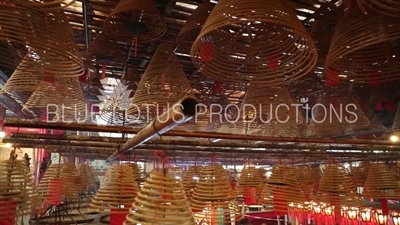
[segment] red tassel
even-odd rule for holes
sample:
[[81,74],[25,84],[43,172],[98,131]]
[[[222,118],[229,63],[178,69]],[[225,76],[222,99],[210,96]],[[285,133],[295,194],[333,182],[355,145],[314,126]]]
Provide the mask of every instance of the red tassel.
[[388,203],[387,199],[383,198],[380,199],[380,200],[382,208],[382,214],[386,216],[390,215],[389,214],[389,210]]
[[379,111],[383,110],[382,103],[381,101],[376,101],[375,104],[375,111]]
[[160,88],[161,90],[165,90],[166,75],[164,74],[162,74],[160,78]]
[[87,70],[85,70],[83,74],[80,76],[79,77],[79,82],[82,83],[86,83],[87,79]]
[[279,65],[279,55],[278,53],[274,53],[270,55],[269,58],[269,68],[273,70],[278,69]]
[[213,58],[213,43],[211,42],[204,42],[206,43],[202,43],[200,48],[201,60],[201,61],[206,62],[211,61]]
[[215,81],[215,90],[216,94],[220,94],[221,92],[221,85],[219,81]]
[[352,8],[352,0],[344,0],[344,11],[346,16],[348,16]]
[[380,81],[379,75],[375,72],[372,72],[367,75],[368,77],[369,85],[372,87],[380,86],[381,82]]
[[102,72],[100,80],[101,79],[102,80],[106,78],[106,62],[103,62],[102,67]]
[[134,55],[134,57],[137,57],[138,49],[138,39],[139,39],[138,35],[136,35],[135,40]]
[[256,204],[257,203],[256,196],[256,189],[251,187],[244,187],[244,200],[245,204],[250,205]]
[[385,103],[386,109],[388,112],[392,112],[395,111],[395,107],[393,102],[392,100],[387,100]]
[[339,80],[338,71],[335,69],[327,69],[326,71],[325,69],[326,81],[326,85],[329,86],[335,86],[339,85]]
[[0,199],[0,205],[2,206],[2,210],[0,212],[0,224],[3,225],[14,225],[16,221],[15,222],[16,218],[17,203],[14,201],[13,200],[4,198],[5,199]]
[[111,208],[110,219],[110,223],[108,224],[113,225],[122,225],[123,223],[126,219],[126,215],[128,214],[128,209],[126,213],[121,213],[116,211],[118,210],[112,209]]

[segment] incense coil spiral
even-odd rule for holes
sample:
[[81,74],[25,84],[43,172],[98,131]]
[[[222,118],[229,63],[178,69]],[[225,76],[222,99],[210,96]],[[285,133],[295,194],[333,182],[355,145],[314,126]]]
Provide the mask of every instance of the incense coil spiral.
[[335,202],[335,204],[343,206],[352,207],[358,207],[363,205],[363,201],[357,192],[356,186],[355,186],[345,168],[340,164],[328,164],[324,169],[324,171],[319,182],[318,190],[316,198],[316,201],[320,202],[331,203]]
[[85,164],[80,164],[76,167],[78,168],[79,175],[81,178],[82,186],[84,191],[89,191],[89,192],[97,189],[96,180],[91,167],[89,165]]
[[32,174],[30,172],[25,160],[7,160],[0,163],[0,222],[9,219],[13,219],[21,217],[25,215],[29,215],[35,208],[41,204],[41,200],[33,184]]
[[364,184],[363,189],[363,197],[368,198],[396,199],[400,196],[400,188],[395,176],[384,163],[372,163],[369,168],[367,177]]
[[366,14],[369,15],[369,10],[374,11],[379,13],[385,15],[393,17],[400,17],[400,3],[396,1],[384,0],[357,0],[358,7]]
[[400,23],[392,18],[383,16],[377,13],[372,12],[366,17],[358,7],[353,7],[351,11],[347,17],[343,16],[340,19],[335,30],[329,52],[326,58],[325,69],[325,74],[335,74],[335,78],[334,82],[348,82],[364,84],[369,84],[373,86],[379,85],[382,82],[386,82],[398,80],[398,71],[400,68],[393,57],[400,54],[400,49],[396,44],[400,37]]
[[189,167],[185,172],[183,175],[182,182],[182,184],[187,196],[190,196],[192,191],[193,191],[197,184],[200,178],[201,172],[203,168],[202,166],[189,166]]
[[191,211],[182,186],[174,177],[162,169],[155,169],[150,175],[143,184],[143,186],[134,201],[123,225],[148,224],[171,224],[194,225],[196,224]]
[[74,4],[77,0],[6,0],[2,2],[2,7],[10,7],[8,6],[17,7],[19,11],[20,10],[44,11],[57,10],[62,9],[69,6]]
[[[79,194],[81,194],[85,192],[85,187],[83,181],[82,183],[83,178],[80,174],[78,169],[75,164],[65,163],[64,163],[61,169],[60,174],[61,177],[65,177],[71,180],[66,183],[70,185],[66,185],[62,188],[64,188],[64,192],[67,197],[72,196],[69,198],[75,198],[79,197]],[[76,193],[78,193],[78,196],[76,196]]]
[[133,178],[135,181],[139,181],[141,179],[141,175],[142,171],[138,164],[134,163],[126,163],[128,164],[124,164],[131,167],[132,169]]
[[146,122],[152,121],[156,116],[167,110],[171,106],[184,97],[192,96],[192,88],[184,72],[178,59],[174,53],[172,47],[168,44],[160,44],[157,49],[141,79],[138,87],[131,102],[131,107],[128,109],[127,114],[135,119],[141,115],[146,117],[148,112],[149,117]]
[[110,64],[110,63],[114,65],[117,64],[123,64],[123,55],[121,49],[116,41],[114,41],[112,37],[106,32],[103,31],[96,36],[89,46],[87,50],[87,54],[96,62],[99,63]]
[[246,188],[254,188],[256,191],[257,197],[262,191],[263,187],[264,179],[260,172],[258,168],[256,168],[252,163],[249,163],[245,164],[242,170],[239,175],[237,182],[236,189],[236,195],[243,195],[244,197],[246,190],[247,192]]
[[16,45],[15,46],[10,44],[5,41],[0,40],[0,67],[2,71],[6,74],[7,74],[16,69],[24,57],[27,51],[26,46]]
[[305,198],[307,202],[311,202],[314,198],[317,191],[318,185],[318,184],[320,177],[319,168],[312,168],[311,166],[305,165],[301,165],[303,166],[297,166],[296,171],[296,177],[297,181],[301,187],[302,190],[305,196]]
[[23,107],[23,111],[29,115],[33,115],[37,117],[45,116],[47,120],[68,122],[67,121],[83,122],[87,120],[88,115],[86,115],[86,106],[82,90],[77,77],[65,78],[50,76],[44,76],[42,80],[38,86],[36,91],[32,94]]
[[190,52],[190,49],[200,32],[210,13],[214,7],[213,5],[208,2],[204,2],[204,3],[199,4],[189,17],[177,36],[176,41],[177,44],[180,52]]
[[172,176],[173,176],[177,179],[181,179],[183,174],[183,171],[181,167],[177,166],[170,166],[172,167],[168,167],[167,172],[169,174]]
[[158,10],[152,1],[144,0],[121,0],[105,20],[104,25],[105,30],[118,41],[131,42],[136,39],[140,43],[144,43],[159,39],[161,37],[166,33],[167,29],[166,23]]
[[273,205],[274,211],[281,212],[288,212],[289,205],[294,204],[302,204],[306,202],[305,194],[302,189],[300,185],[296,179],[295,171],[295,167],[291,166],[281,165],[275,165],[272,170],[269,179],[268,179],[261,196],[260,202],[269,205]]
[[132,167],[130,165],[122,164],[124,165],[112,164],[108,169],[103,179],[101,186],[97,192],[94,196],[90,205],[91,209],[98,211],[111,210],[115,213],[126,213],[128,208],[135,199],[136,196],[139,190],[139,188],[134,178]]
[[369,161],[363,161],[357,166],[351,166],[350,171],[350,175],[354,184],[358,187],[363,187],[368,175],[368,174],[371,164]]
[[[293,9],[283,1],[271,0],[266,1],[256,0],[247,1],[243,0],[222,0],[214,7],[192,47],[191,51],[192,61],[205,75],[219,81],[230,84],[241,84],[251,82],[254,86],[278,85],[298,79],[311,72],[317,61],[317,50],[311,37],[306,30]],[[286,66],[283,62],[292,62],[291,67]],[[224,35],[228,29],[229,35]],[[294,37],[288,40],[288,36]]]
[[242,217],[240,210],[238,206],[225,169],[219,164],[212,165],[203,167],[199,181],[192,194],[190,200],[190,204],[196,218],[203,219],[206,224],[213,224],[213,221],[219,221],[225,224],[226,223],[234,222],[240,220]]

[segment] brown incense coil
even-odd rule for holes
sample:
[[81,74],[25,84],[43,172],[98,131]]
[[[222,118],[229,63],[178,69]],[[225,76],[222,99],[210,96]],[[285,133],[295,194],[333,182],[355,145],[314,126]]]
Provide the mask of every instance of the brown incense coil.
[[63,165],[60,172],[60,176],[63,177],[70,179],[71,180],[66,183],[69,185],[64,185],[64,192],[67,197],[68,198],[73,199],[77,198],[76,193],[81,194],[85,192],[86,190],[83,182],[82,181],[83,178],[80,175],[79,171],[76,166],[77,165],[73,164],[65,163],[66,164],[61,164]]
[[[312,39],[296,15],[295,11],[285,1],[271,0],[266,1],[256,0],[247,1],[241,0],[222,0],[213,9],[191,49],[192,62],[207,76],[225,83],[234,84],[240,84],[252,81],[252,85],[257,86],[275,85],[285,83],[302,77],[310,72],[316,64],[317,58],[317,50]],[[230,31],[229,35],[225,35],[226,30]],[[294,38],[286,38],[289,36]]]
[[213,5],[208,2],[204,2],[204,3],[198,5],[196,9],[195,9],[187,20],[185,24],[181,29],[176,39],[176,42],[178,46],[180,52],[184,52],[186,53],[190,52],[190,49],[200,32],[210,13],[214,7]]
[[361,109],[359,105],[349,91],[348,87],[344,86],[336,86],[334,87],[327,87],[318,99],[316,105],[312,106],[311,110],[312,112],[312,118],[309,127],[311,136],[326,137],[345,135],[353,132],[352,128],[358,128],[370,126],[370,122]]
[[95,177],[91,167],[89,165],[85,164],[81,164],[77,166],[79,173],[80,178],[81,176],[81,183],[84,191],[92,191],[97,189]]
[[30,97],[23,107],[23,111],[31,115],[38,117],[45,116],[47,120],[70,122],[80,122],[87,121],[89,117],[86,112],[86,106],[82,90],[77,77],[73,77],[69,78],[53,77],[44,76],[37,89]]
[[[79,181],[77,177],[73,172],[71,167],[75,165],[59,164],[51,164],[44,175],[40,182],[38,186],[38,192],[42,196],[44,200],[48,201],[51,199],[57,198],[63,200],[68,200],[68,201],[77,199],[81,190],[77,185]],[[56,187],[60,189],[60,192],[57,192],[58,196],[55,196],[56,193],[53,191],[55,183],[54,181],[61,181],[61,183]]]
[[181,183],[172,176],[161,169],[157,169],[151,173],[149,178],[146,179],[143,186],[134,201],[131,209],[125,220],[124,225],[149,224],[171,224],[194,225],[196,224],[191,211]]
[[400,130],[400,104],[398,104],[397,109],[393,122],[392,127],[392,131],[396,131]]
[[131,167],[132,168],[133,178],[135,181],[139,181],[141,179],[141,175],[142,171],[138,164],[134,163],[127,163],[126,165]]
[[248,163],[249,164],[245,164],[241,172],[240,173],[237,181],[236,192],[237,195],[245,195],[246,189],[247,188],[254,188],[256,191],[257,196],[262,192],[264,179],[260,172],[258,168],[256,168],[254,164]]
[[158,39],[164,35],[167,29],[167,26],[160,13],[152,1],[144,0],[121,0],[118,4],[107,18],[104,24],[105,30],[118,41],[131,42],[137,38],[139,43],[143,43],[152,41]]
[[128,86],[128,90],[132,90],[130,97],[133,97],[133,95],[137,88],[139,84],[141,77],[138,71],[133,67],[129,67],[131,68],[128,68],[126,73],[121,77],[121,83]]
[[92,57],[95,62],[102,64],[102,63],[107,64],[122,64],[124,59],[123,58],[122,52],[117,42],[113,40],[114,39],[110,36],[109,36],[107,32],[103,32],[99,34],[98,34],[91,43],[87,50],[88,54]]
[[172,166],[167,169],[168,174],[169,174],[179,180],[182,178],[183,172],[182,168],[177,166]]
[[160,44],[158,47],[140,81],[139,86],[134,95],[131,106],[128,110],[128,114],[133,117],[141,115],[147,117],[147,112],[150,118],[146,118],[147,122],[152,121],[157,115],[167,111],[168,108],[184,97],[192,96],[192,89],[178,59],[174,53],[172,47],[168,44]]
[[357,166],[351,166],[350,173],[350,175],[354,184],[358,187],[363,187],[368,175],[369,170],[371,163],[368,161],[363,161]]
[[357,0],[358,7],[366,14],[369,15],[369,11],[375,11],[381,14],[386,15],[393,17],[400,17],[400,3],[396,1],[386,0]]
[[400,49],[397,44],[400,34],[400,22],[389,17],[386,17],[374,12],[369,13],[367,17],[358,7],[353,7],[348,16],[341,16],[332,39],[332,43],[325,64],[325,73],[336,77],[338,72],[339,76],[338,78],[340,82],[352,82],[376,85],[383,82],[398,80],[398,71],[400,66],[393,57],[400,54]]
[[[127,119],[126,110],[128,109],[131,99],[130,97],[133,90],[129,90],[127,85],[123,85],[122,83],[118,83],[113,92],[109,97],[109,98],[104,100],[104,103],[100,116],[103,120],[110,124],[115,124],[119,125],[131,123],[133,120],[131,121]],[[105,93],[101,93],[104,95],[101,97],[105,96]]]
[[317,184],[319,182],[319,178],[320,178],[318,173],[315,169],[310,166],[306,165],[301,165],[303,166],[297,166],[296,171],[296,177],[297,181],[301,187],[307,201],[309,202],[314,199],[314,196],[316,192]]
[[5,4],[4,8],[5,7],[9,7],[9,5],[11,5],[19,10],[26,10],[45,11],[62,9],[64,8],[74,4],[76,0],[6,0],[1,3]]
[[400,188],[395,176],[384,163],[372,163],[369,168],[368,175],[364,184],[363,193],[363,197],[368,198],[380,198],[393,199],[397,199],[400,193]]
[[32,175],[28,168],[25,160],[7,160],[0,163],[0,220],[3,221],[9,219],[13,220],[29,214],[40,204],[41,204],[41,200],[33,184]]
[[236,222],[242,218],[240,210],[235,200],[235,196],[232,189],[225,169],[219,164],[216,164],[204,167],[201,173],[200,179],[192,194],[190,202],[192,210],[195,214],[195,218],[204,219],[206,224],[213,224],[212,221],[220,221],[225,224],[226,223]]
[[363,201],[357,192],[356,186],[355,186],[346,170],[342,165],[338,164],[328,164],[325,168],[322,176],[319,182],[318,192],[316,197],[316,201],[320,202],[329,203],[335,202],[342,206],[353,207],[358,207],[363,205]]
[[113,164],[108,169],[103,179],[102,184],[100,188],[94,196],[90,205],[92,209],[101,211],[106,210],[113,210],[113,213],[126,213],[127,209],[126,208],[130,206],[134,200],[139,190],[139,188],[134,178],[132,167],[128,165],[124,164],[123,165]]
[[362,98],[361,95],[356,101],[360,107],[360,108],[368,119],[369,120],[369,124],[368,126],[354,127],[353,125],[353,130],[354,132],[367,131],[377,131],[377,132],[386,130],[386,128],[382,123],[376,114],[373,107],[371,107],[371,102],[368,100],[373,99],[373,96],[370,95],[372,94],[367,94],[372,97],[370,98],[366,98],[365,94]]
[[241,114],[242,116],[238,122],[239,126],[243,127],[248,126],[249,131],[253,130],[261,130],[265,135],[272,136],[285,136],[294,137],[305,133],[307,126],[303,117],[299,110],[297,110],[291,97],[286,88],[282,87],[259,88],[251,85],[245,96],[241,110]]
[[289,205],[294,204],[303,204],[306,200],[305,195],[300,185],[296,179],[295,171],[295,167],[283,165],[277,165],[273,167],[272,172],[267,182],[261,195],[261,202],[269,205],[273,205],[274,211],[281,212],[287,212]]
[[27,51],[26,47],[25,46],[17,45],[14,46],[10,44],[5,41],[0,40],[0,66],[1,70],[5,73],[15,70],[22,60]]
[[188,196],[189,196],[196,186],[200,178],[201,172],[203,167],[201,166],[189,166],[189,167],[185,173],[184,172],[182,181],[183,187],[187,195]]
[[265,182],[267,178],[266,174],[267,172],[268,171],[264,168],[258,168],[258,170],[260,174],[260,176],[263,178],[263,182]]

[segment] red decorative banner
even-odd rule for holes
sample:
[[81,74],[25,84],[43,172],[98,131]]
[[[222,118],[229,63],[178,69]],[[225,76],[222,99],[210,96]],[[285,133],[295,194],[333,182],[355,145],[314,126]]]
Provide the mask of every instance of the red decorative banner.
[[202,43],[200,47],[200,58],[202,62],[207,62],[212,60],[213,58],[213,43],[209,41],[209,42]]

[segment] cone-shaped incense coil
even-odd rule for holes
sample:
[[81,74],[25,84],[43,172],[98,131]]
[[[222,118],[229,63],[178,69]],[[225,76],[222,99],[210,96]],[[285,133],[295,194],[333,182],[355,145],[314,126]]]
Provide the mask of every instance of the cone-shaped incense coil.
[[189,168],[184,172],[182,180],[183,187],[187,195],[189,196],[196,186],[200,178],[201,172],[203,167],[201,166],[189,166]]
[[397,109],[394,119],[392,126],[392,130],[395,131],[396,131],[400,130],[400,103],[397,107]]
[[264,179],[261,174],[258,168],[256,168],[254,164],[250,163],[246,163],[248,164],[245,164],[241,172],[240,173],[237,181],[236,192],[237,195],[244,195],[244,192],[246,192],[246,188],[255,188],[257,195],[261,193],[263,186]]
[[397,41],[400,37],[400,23],[396,20],[392,18],[383,16],[373,11],[366,16],[358,7],[353,7],[348,16],[341,16],[332,39],[330,50],[326,58],[325,65],[325,74],[335,74],[334,79],[340,82],[363,83],[377,86],[381,82],[399,80],[398,73],[400,66],[392,56],[400,54],[400,50],[397,45]]
[[5,41],[0,40],[0,67],[3,72],[8,73],[8,71],[13,71],[20,63],[27,51],[26,47],[24,46],[19,45],[13,46]]
[[7,160],[0,163],[0,222],[8,219],[12,220],[21,216],[28,215],[41,203],[39,196],[36,190],[34,189],[32,175],[30,172],[25,160]]
[[328,164],[325,168],[322,176],[319,182],[318,192],[316,199],[319,202],[330,203],[334,203],[338,205],[350,207],[358,207],[363,205],[363,201],[357,193],[356,187],[347,173],[345,169],[342,165],[338,164]]
[[139,181],[141,179],[141,175],[142,171],[138,164],[134,163],[126,163],[128,164],[124,164],[131,167],[132,168],[133,178],[135,181]]
[[295,168],[290,166],[282,165],[277,165],[273,167],[272,172],[265,186],[262,194],[261,201],[266,204],[273,205],[274,211],[281,212],[287,212],[288,210],[289,204],[303,204],[306,200],[305,195],[299,183],[297,182],[295,172]]
[[181,179],[183,174],[183,171],[181,167],[177,166],[172,166],[167,169],[168,174],[172,175],[173,176],[177,179]]
[[192,94],[191,86],[184,72],[178,59],[173,52],[172,47],[168,44],[160,44],[152,58],[140,82],[139,86],[134,95],[131,106],[128,110],[128,114],[136,117],[140,116],[147,117],[147,113],[150,118],[146,118],[148,123],[157,115],[167,111],[168,108],[184,97],[191,96]]
[[196,224],[182,186],[180,182],[171,175],[169,175],[164,169],[157,169],[151,173],[149,178],[146,179],[143,186],[137,196],[123,225],[132,225],[141,224],[145,225],[156,224],[165,224],[194,225]]
[[67,78],[63,78],[51,76],[44,76],[36,91],[35,91],[24,105],[23,111],[27,113],[38,117],[45,116],[48,120],[68,122],[82,122],[88,120],[88,115],[86,112],[86,106],[82,90],[77,77]]
[[93,172],[91,167],[89,165],[85,164],[81,164],[77,166],[79,173],[84,191],[89,191],[96,190],[97,188],[96,184],[96,180]]
[[376,198],[397,199],[400,194],[400,188],[395,176],[384,163],[374,163],[370,165],[368,175],[366,180],[364,184],[363,193],[363,197],[370,198]]
[[6,2],[4,3],[6,8],[10,6],[17,7],[19,11],[20,10],[24,10],[31,11],[29,10],[36,11],[46,11],[53,10],[62,9],[69,6],[74,4],[76,0],[6,0]]
[[239,121],[239,126],[245,127],[246,125],[250,129],[259,130],[269,136],[298,136],[305,132],[307,126],[302,114],[293,106],[293,102],[287,90],[283,87],[276,87],[262,88],[251,86],[245,96],[241,110],[242,117]]
[[312,109],[313,115],[309,128],[311,135],[322,137],[339,135],[343,135],[352,132],[352,128],[357,128],[369,126],[370,122],[354,98],[349,91],[348,87],[340,86],[334,87],[327,87],[324,91],[323,95],[318,98],[317,103]]
[[127,207],[130,207],[136,196],[139,188],[134,178],[132,167],[128,165],[121,165],[115,164],[110,166],[103,179],[102,185],[94,196],[90,205],[92,209],[103,211],[112,209],[114,213],[127,213]]
[[207,224],[213,224],[217,222],[225,224],[237,221],[242,218],[242,216],[237,204],[226,170],[219,164],[204,167],[201,173],[200,179],[192,194],[190,201],[191,206],[196,218],[204,219]]
[[199,6],[195,9],[187,20],[185,24],[181,29],[176,39],[176,42],[178,46],[180,52],[185,52],[189,53],[190,49],[200,32],[202,28],[214,6],[208,2],[204,2],[204,3],[197,5]]
[[381,14],[393,17],[400,17],[400,2],[396,1],[388,0],[357,0],[358,7],[366,14],[369,16],[369,11],[375,11]]
[[311,202],[314,198],[314,196],[317,191],[318,184],[320,176],[317,169],[307,165],[297,166],[295,173],[296,171],[296,178],[298,183],[301,187],[304,194],[307,202]]
[[358,187],[363,187],[368,175],[369,170],[371,165],[369,161],[363,161],[357,166],[351,166],[350,173],[350,175],[354,184]]
[[103,32],[99,34],[98,34],[90,45],[87,50],[87,53],[98,63],[110,64],[111,63],[117,63],[122,64],[124,59],[123,58],[122,52],[117,42],[112,39],[113,38],[106,33],[108,32]]
[[74,198],[79,196],[75,196],[77,192],[80,194],[84,193],[86,191],[85,188],[84,184],[82,181],[83,179],[80,174],[78,169],[75,164],[65,163],[64,163],[60,173],[61,178],[62,177],[67,177],[72,181],[67,183],[71,185],[65,185],[64,188],[65,193],[67,197],[71,196]]
[[[261,86],[282,84],[304,76],[310,72],[317,63],[317,50],[312,39],[296,15],[295,11],[285,1],[273,0],[249,0],[222,0],[213,9],[191,49],[192,62],[207,76],[225,83],[234,84],[248,83],[252,80],[252,85]],[[291,62],[289,67],[286,62]],[[245,25],[248,29],[242,29]],[[229,35],[225,34],[228,30]]]
[[143,43],[152,41],[158,39],[164,35],[167,29],[167,26],[160,13],[152,1],[144,0],[121,0],[118,4],[107,18],[104,25],[106,31],[118,41],[131,42],[137,38],[139,43]]
[[[79,180],[76,175],[73,171],[71,167],[75,165],[57,164],[51,164],[44,175],[39,184],[38,189],[39,194],[41,194],[45,201],[53,203],[58,201],[58,205],[62,199],[69,200],[73,200],[78,198],[81,189],[77,188],[77,183]],[[57,201],[54,200],[57,199]]]

